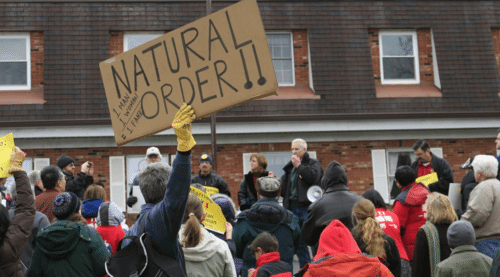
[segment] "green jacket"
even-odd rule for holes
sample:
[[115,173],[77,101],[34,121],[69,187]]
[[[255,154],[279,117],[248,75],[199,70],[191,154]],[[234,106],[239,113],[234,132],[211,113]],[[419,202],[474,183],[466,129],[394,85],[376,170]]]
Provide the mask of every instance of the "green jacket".
[[451,253],[450,257],[441,262],[437,265],[434,277],[467,277],[471,276],[478,277],[488,277],[492,263],[492,259],[484,254],[479,253],[475,247],[471,245],[463,245],[453,249]]
[[40,277],[45,276],[70,276],[93,277],[101,277],[106,274],[104,264],[108,259],[110,255],[99,233],[94,229],[89,227],[82,223],[65,220],[56,220],[54,223],[46,227],[38,234],[30,268],[26,276]]

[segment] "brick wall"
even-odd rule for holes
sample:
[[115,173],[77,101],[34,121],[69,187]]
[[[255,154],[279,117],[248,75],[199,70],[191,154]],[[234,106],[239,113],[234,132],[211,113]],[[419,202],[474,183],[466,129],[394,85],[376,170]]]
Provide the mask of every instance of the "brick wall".
[[[309,150],[316,151],[318,159],[324,170],[331,161],[335,160],[343,165],[347,173],[350,189],[362,194],[365,190],[373,188],[372,164],[371,149],[388,149],[401,148],[410,149],[416,140],[402,140],[400,141],[374,141],[330,142],[312,142],[308,143]],[[109,156],[144,155],[145,147],[123,147],[121,148],[99,148],[51,149],[30,149],[26,150],[29,157],[38,158],[50,158],[51,164],[55,164],[58,156],[63,153],[75,158],[78,172],[82,163],[86,161],[92,161],[95,165],[94,179],[103,183],[109,196]],[[265,144],[244,144],[218,145],[218,174],[222,176],[229,185],[233,199],[237,204],[237,193],[239,189],[239,185],[243,177],[243,153],[265,152],[272,151],[290,151],[290,143],[267,143]],[[493,138],[479,139],[437,140],[427,140],[432,147],[441,147],[443,151],[443,156],[450,164],[455,173],[455,182],[459,182],[466,172],[458,167],[470,157],[480,154],[486,154],[495,155],[494,142]],[[210,145],[201,145],[194,148],[192,155],[192,174],[199,172],[198,163],[201,153],[211,151]],[[159,147],[162,154],[175,154],[175,146]]]
[[309,87],[309,64],[308,55],[307,34],[307,30],[292,30],[293,38],[294,59],[295,69],[295,86],[300,88],[301,87]]

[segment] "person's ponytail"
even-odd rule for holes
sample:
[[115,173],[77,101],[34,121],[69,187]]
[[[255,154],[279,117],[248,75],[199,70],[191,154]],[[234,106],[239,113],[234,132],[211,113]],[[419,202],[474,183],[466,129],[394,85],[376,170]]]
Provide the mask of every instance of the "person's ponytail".
[[383,232],[380,228],[379,224],[375,219],[376,212],[373,204],[370,200],[362,199],[357,202],[353,207],[352,212],[357,221],[357,225],[353,229],[354,235],[361,237],[362,241],[366,244],[366,252],[373,256],[377,256],[383,259],[386,259],[385,242],[383,236]]
[[203,214],[203,210],[202,203],[197,196],[193,195],[189,195],[188,199],[185,213],[184,218],[184,222],[185,226],[183,234],[184,238],[182,242],[182,246],[186,248],[195,247],[200,243],[201,237],[201,221]]

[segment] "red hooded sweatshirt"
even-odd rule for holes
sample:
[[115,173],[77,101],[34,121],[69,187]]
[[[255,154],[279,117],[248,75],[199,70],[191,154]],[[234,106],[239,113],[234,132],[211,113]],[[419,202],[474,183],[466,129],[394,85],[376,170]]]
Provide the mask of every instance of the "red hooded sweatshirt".
[[373,277],[378,276],[380,277],[393,276],[389,270],[378,258],[369,256],[363,254],[352,236],[350,231],[345,227],[343,223],[338,220],[333,220],[324,230],[320,236],[318,250],[313,262],[305,266],[301,271],[306,270],[303,277],[328,277],[332,276],[343,277],[356,277],[354,276]]

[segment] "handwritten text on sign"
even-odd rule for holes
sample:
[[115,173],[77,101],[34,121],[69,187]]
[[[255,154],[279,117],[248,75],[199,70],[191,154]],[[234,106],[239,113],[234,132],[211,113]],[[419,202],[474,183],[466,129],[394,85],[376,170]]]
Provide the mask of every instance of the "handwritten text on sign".
[[101,72],[108,101],[116,141],[119,146],[134,140],[170,128],[173,117],[184,102],[192,105],[197,116],[202,117],[244,102],[276,93],[278,87],[265,33],[256,0],[244,0],[229,7],[170,32],[160,37],[110,59],[100,63]]

